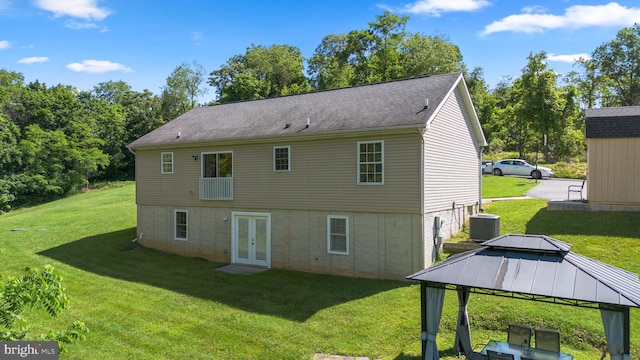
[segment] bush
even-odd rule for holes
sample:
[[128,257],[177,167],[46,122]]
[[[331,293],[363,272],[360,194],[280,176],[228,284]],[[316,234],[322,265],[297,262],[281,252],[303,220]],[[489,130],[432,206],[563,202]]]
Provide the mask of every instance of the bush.
[[580,179],[586,179],[587,173],[587,164],[584,162],[559,162],[552,165],[555,175],[555,177],[559,178]]

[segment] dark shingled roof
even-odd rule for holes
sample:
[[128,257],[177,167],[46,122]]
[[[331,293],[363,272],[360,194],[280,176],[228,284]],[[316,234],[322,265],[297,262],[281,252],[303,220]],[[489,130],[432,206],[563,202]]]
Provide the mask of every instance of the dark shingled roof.
[[617,138],[640,137],[640,106],[628,106],[626,107],[600,108],[598,109],[587,109],[586,114],[586,138]]
[[544,298],[573,305],[604,304],[632,307],[640,307],[640,282],[638,275],[569,251],[569,244],[542,235],[520,235],[508,234],[483,243],[481,248],[452,256],[438,264],[407,277],[409,279],[421,281],[437,286],[452,287],[462,286],[494,294],[516,294],[529,299],[537,299]]
[[[340,132],[425,126],[439,109],[443,101],[463,80],[461,73],[451,73],[361,86],[267,99],[231,103],[195,108],[131,143],[129,147],[133,149],[144,147],[176,146],[224,141],[237,141],[284,136],[305,136],[315,134],[328,134]],[[471,109],[475,130],[482,145],[485,140],[470,100],[466,105]],[[429,98],[429,108],[423,111],[425,98]]]

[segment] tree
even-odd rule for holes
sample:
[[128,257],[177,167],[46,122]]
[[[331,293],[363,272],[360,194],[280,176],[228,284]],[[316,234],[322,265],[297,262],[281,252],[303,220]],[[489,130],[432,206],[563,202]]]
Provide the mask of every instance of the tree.
[[491,120],[496,103],[495,98],[489,93],[488,86],[484,79],[483,69],[479,67],[475,67],[471,73],[465,76],[465,80],[481,125],[483,128],[487,142],[490,142],[492,133],[490,130],[491,126]]
[[314,54],[309,60],[309,72],[313,86],[318,89],[329,89],[345,87],[351,84],[354,74],[354,70],[350,65],[348,61],[347,42],[349,37],[345,34],[336,35],[332,34],[326,36],[322,39],[321,43],[316,49]]
[[413,34],[406,39],[403,48],[403,57],[402,61],[403,71],[403,77],[411,77],[430,74],[442,74],[460,71],[464,71],[463,57],[458,46],[452,44],[447,36],[443,35],[439,35],[429,36],[421,34]]
[[347,34],[329,35],[324,38],[309,61],[309,73],[313,84],[319,89],[328,89],[431,74],[439,74],[465,70],[459,48],[449,42],[448,38],[443,35],[428,36],[421,34],[411,34],[404,30],[409,17],[405,16],[400,17],[387,11],[383,14],[376,16],[376,21],[369,23],[368,29],[351,31]]
[[106,98],[102,98],[95,96],[90,92],[83,92],[79,95],[84,105],[91,130],[91,136],[101,140],[102,145],[100,148],[109,158],[108,165],[102,169],[103,177],[111,178],[116,177],[118,173],[125,172],[126,174],[128,165],[125,160],[126,142],[128,138],[126,135],[126,112],[122,105],[118,103],[110,103]]
[[22,90],[24,86],[24,79],[23,75],[15,72],[11,72],[0,68],[0,111],[7,115],[12,120],[15,116],[16,107],[20,107]]
[[[19,199],[22,204],[36,201],[49,200],[66,194],[87,184],[88,182],[87,174],[94,172],[100,167],[108,164],[108,157],[99,149],[103,142],[99,139],[90,137],[70,137],[60,130],[53,131],[43,130],[37,124],[27,126],[23,138],[17,146],[22,155],[22,164],[19,174],[20,178]],[[89,129],[85,129],[76,133],[85,132]],[[80,127],[84,127],[84,124],[76,124]]]
[[58,341],[61,353],[68,352],[67,344],[71,344],[84,339],[88,330],[84,323],[76,321],[66,330],[56,332],[52,331],[46,334],[31,334],[29,326],[18,326],[26,323],[22,315],[27,309],[44,309],[51,317],[56,317],[68,306],[69,298],[63,286],[61,277],[53,272],[53,267],[45,266],[43,270],[24,268],[26,274],[18,278],[1,278],[0,287],[0,341],[24,341],[33,340]]
[[575,63],[582,68],[583,72],[578,74],[575,70],[566,75],[567,82],[572,84],[576,87],[577,95],[584,108],[593,108],[599,100],[604,97],[605,89],[606,88],[603,83],[603,78],[599,75],[597,67],[599,65],[592,59],[580,59]]
[[275,97],[285,95],[303,93],[311,90],[304,74],[304,58],[298,48],[288,45],[273,45],[268,47],[253,45],[242,55],[236,55],[229,59],[221,68],[210,73],[209,84],[215,87],[219,102],[224,102]]
[[203,85],[205,81],[205,69],[201,64],[194,60],[191,64],[185,62],[175,68],[166,80],[166,84],[163,88],[161,97],[162,99],[164,117],[168,121],[197,106],[197,99],[208,92],[208,88]]
[[640,24],[635,24],[634,26],[621,29],[614,40],[603,44],[597,48],[592,55],[592,60],[595,64],[600,76],[602,80],[609,90],[610,96],[603,99],[603,103],[607,106],[627,106],[640,105]]
[[0,213],[11,210],[11,205],[15,199],[15,177],[17,166],[21,160],[21,154],[17,147],[18,140],[20,136],[20,132],[17,126],[6,116],[0,112]]
[[135,165],[135,158],[128,150],[126,146],[133,141],[165,123],[161,113],[162,103],[160,98],[147,90],[140,92],[133,91],[129,85],[121,81],[100,83],[94,87],[93,92],[81,94],[81,98],[93,120],[94,134],[98,134],[99,138],[106,140],[102,149],[109,157],[109,165],[96,176],[101,179],[112,180],[126,178],[132,178]]
[[386,10],[382,15],[376,16],[376,22],[370,22],[368,33],[365,38],[369,44],[370,48],[364,50],[370,53],[369,61],[370,65],[366,67],[373,73],[363,77],[363,80],[367,78],[376,81],[386,81],[403,77],[405,72],[401,62],[401,50],[406,36],[405,27],[409,17],[405,16],[400,17]]
[[517,115],[524,121],[529,122],[529,127],[532,131],[533,142],[536,150],[542,149],[544,153],[545,161],[549,161],[548,147],[543,146],[543,137],[561,133],[560,128],[564,107],[562,103],[562,98],[557,90],[556,81],[556,75],[553,70],[547,69],[547,65],[544,61],[546,58],[546,52],[541,52],[537,54],[530,54],[528,58],[528,63],[522,71],[518,109]]

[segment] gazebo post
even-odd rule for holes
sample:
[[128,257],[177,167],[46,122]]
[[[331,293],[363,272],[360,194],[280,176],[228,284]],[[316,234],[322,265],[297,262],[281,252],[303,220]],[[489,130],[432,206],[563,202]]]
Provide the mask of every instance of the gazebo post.
[[607,342],[607,350],[610,354],[611,360],[625,360],[630,359],[630,308],[621,306],[611,306],[601,305],[600,309]]
[[426,359],[427,330],[426,320],[427,302],[427,297],[426,292],[427,286],[425,282],[420,282],[420,286],[421,312],[421,330],[422,352],[422,359]]
[[629,307],[625,307],[622,309],[624,321],[624,354],[628,356],[630,356],[630,309]]

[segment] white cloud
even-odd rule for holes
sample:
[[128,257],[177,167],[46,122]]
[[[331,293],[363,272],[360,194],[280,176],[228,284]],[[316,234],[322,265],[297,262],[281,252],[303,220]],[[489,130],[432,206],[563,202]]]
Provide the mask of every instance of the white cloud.
[[10,42],[6,40],[0,40],[0,50],[9,48],[10,46]]
[[70,70],[77,72],[98,73],[103,73],[113,71],[133,72],[132,69],[121,64],[109,61],[99,60],[84,60],[80,63],[72,63],[65,66]]
[[563,62],[570,63],[574,63],[579,60],[590,60],[591,58],[590,54],[584,53],[581,53],[577,54],[568,54],[562,55],[548,54],[547,59],[548,61]]
[[73,20],[69,20],[65,22],[65,26],[73,30],[95,29],[100,29],[100,32],[107,32],[108,28],[104,26],[101,26],[93,22],[88,21],[86,22],[80,22]]
[[36,6],[44,10],[53,12],[55,17],[67,16],[89,20],[104,20],[111,12],[105,8],[98,7],[97,2],[99,0],[36,0],[35,2]]
[[567,8],[563,15],[554,15],[545,13],[543,9],[537,7],[535,8],[528,7],[523,9],[523,14],[511,15],[487,25],[481,33],[483,35],[506,31],[528,33],[540,33],[551,29],[568,28],[575,29],[587,27],[609,27],[630,26],[637,22],[640,22],[640,8],[629,8],[614,2],[603,5],[578,5]]
[[18,63],[29,64],[37,63],[41,63],[49,61],[49,58],[47,57],[27,57],[29,58],[24,58],[17,61]]
[[399,8],[392,8],[384,5],[380,7],[399,12],[421,15],[426,15],[438,17],[445,12],[465,12],[474,11],[490,5],[489,0],[454,0],[456,1],[448,0],[419,0]]

